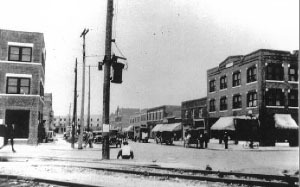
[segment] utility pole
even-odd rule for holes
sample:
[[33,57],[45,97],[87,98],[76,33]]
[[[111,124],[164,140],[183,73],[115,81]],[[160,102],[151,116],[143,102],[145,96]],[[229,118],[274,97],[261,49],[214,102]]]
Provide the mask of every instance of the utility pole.
[[68,118],[69,116],[68,123],[69,128],[71,125],[71,104],[70,102],[69,109],[69,114]]
[[75,138],[75,129],[77,122],[77,59],[76,57],[75,68],[75,77],[74,94],[74,102],[73,113],[72,126],[71,139],[72,137],[71,142],[72,142],[71,144],[71,148],[74,148]]
[[85,90],[85,38],[86,34],[90,31],[88,29],[84,29],[80,37],[83,37],[83,63],[82,80],[82,93],[81,108],[80,125],[80,135],[78,141],[78,149],[82,149],[83,138],[84,122],[84,108]]
[[102,159],[110,159],[109,140],[109,129],[107,133],[107,125],[109,125],[109,114],[110,108],[109,110],[110,100],[110,81],[111,61],[111,52],[112,32],[113,4],[113,0],[107,0],[107,9],[106,26],[106,30],[105,51],[104,70],[104,74],[103,95],[103,122],[102,126],[103,132],[102,156]]
[[89,68],[89,84],[88,99],[88,109],[87,124],[87,129],[89,132],[90,128],[90,65]]

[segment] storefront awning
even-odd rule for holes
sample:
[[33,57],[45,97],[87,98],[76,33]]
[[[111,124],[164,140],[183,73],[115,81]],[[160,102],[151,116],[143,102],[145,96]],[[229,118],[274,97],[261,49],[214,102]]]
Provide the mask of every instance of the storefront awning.
[[179,131],[183,128],[182,127],[181,123],[174,123],[170,124],[165,124],[160,127],[159,131],[162,132],[168,132]]
[[217,120],[219,121],[215,121],[217,122],[211,127],[211,130],[229,130],[233,131],[235,130],[234,123],[234,118],[236,117],[230,116],[228,117],[222,117]]
[[129,126],[128,127],[123,129],[124,132],[133,132],[133,128],[135,128],[131,125]]
[[298,126],[295,121],[291,116],[290,114],[276,114],[274,115],[275,123],[275,128],[282,129],[298,129]]
[[164,124],[157,124],[152,130],[152,132],[159,132],[160,127]]

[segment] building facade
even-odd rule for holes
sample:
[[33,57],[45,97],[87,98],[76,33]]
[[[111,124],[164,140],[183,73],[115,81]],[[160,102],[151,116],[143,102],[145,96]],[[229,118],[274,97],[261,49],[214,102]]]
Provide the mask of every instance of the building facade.
[[137,113],[130,116],[130,120],[129,121],[131,127],[132,125],[133,133],[133,137],[138,137],[140,132],[140,128],[142,127],[144,128],[148,128],[147,123],[147,109],[142,109],[141,111]]
[[153,108],[149,108],[147,111],[147,124],[150,129],[151,130],[156,124],[167,123],[167,119],[170,118],[181,118],[181,106],[171,105],[164,105],[162,106],[155,107]]
[[48,131],[56,129],[54,127],[53,121],[54,123],[54,114],[52,106],[52,93],[45,93],[44,96],[44,100],[43,117],[44,122],[45,120],[44,127],[46,131]]
[[207,102],[207,98],[205,97],[203,98],[191,100],[181,102],[181,112],[182,124],[184,128],[184,129],[193,128],[204,127],[205,129],[207,122],[207,110],[206,106]]
[[112,129],[119,129],[121,130],[128,127],[130,124],[130,118],[131,116],[136,114],[136,113],[140,112],[140,109],[136,108],[119,108],[119,106],[115,112],[116,113],[111,114],[110,117],[110,124]]
[[[271,129],[274,128],[274,114],[290,114],[294,120],[298,122],[298,50],[292,53],[285,51],[271,50],[265,49],[261,49],[246,55],[231,56],[226,59],[217,67],[207,70],[207,105],[210,118],[217,118],[227,116],[239,116],[251,114],[259,119],[262,131],[262,138],[267,137]],[[272,123],[269,122],[273,119]]]
[[44,37],[42,33],[5,30],[0,30],[0,118],[7,124],[15,124],[15,137],[28,139],[28,144],[36,144],[38,140],[38,126],[43,121],[44,92],[45,68],[46,53],[44,41]]

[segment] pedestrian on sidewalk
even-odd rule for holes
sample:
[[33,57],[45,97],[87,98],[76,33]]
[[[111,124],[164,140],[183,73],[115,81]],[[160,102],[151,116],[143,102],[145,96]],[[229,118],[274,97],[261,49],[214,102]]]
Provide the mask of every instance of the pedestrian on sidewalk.
[[208,135],[207,131],[204,131],[204,136],[205,148],[209,147],[208,146],[209,139],[209,135]]
[[[12,148],[12,152],[16,153],[14,152],[16,152],[14,148],[14,138],[15,124],[8,124],[5,129],[5,138],[3,139],[7,139],[5,140],[4,141],[8,140],[6,141],[8,141],[9,138],[10,140],[11,146]],[[1,149],[8,144],[4,143],[0,148]]]
[[119,151],[117,157],[118,160],[121,155],[122,159],[131,159],[129,158],[133,159],[134,157],[133,151],[132,150],[130,146],[129,146],[127,141],[126,140],[123,144],[123,146]]
[[227,131],[225,131],[223,139],[224,139],[225,147],[225,149],[228,149],[228,135]]

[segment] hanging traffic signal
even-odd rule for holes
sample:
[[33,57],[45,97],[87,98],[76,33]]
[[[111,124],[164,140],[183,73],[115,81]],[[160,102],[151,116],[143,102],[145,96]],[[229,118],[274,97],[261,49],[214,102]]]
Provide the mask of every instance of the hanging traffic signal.
[[125,65],[122,63],[120,63],[116,60],[119,60],[117,59],[122,57],[118,57],[114,55],[113,54],[112,61],[112,66],[113,70],[112,74],[112,78],[111,82],[114,83],[118,83],[118,84],[122,83],[122,72]]

